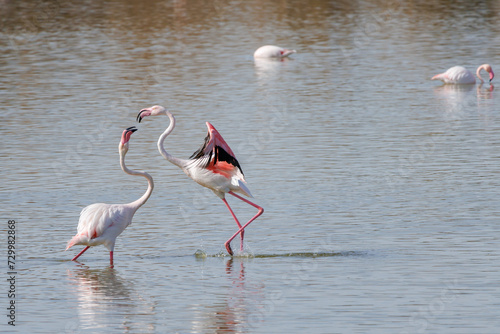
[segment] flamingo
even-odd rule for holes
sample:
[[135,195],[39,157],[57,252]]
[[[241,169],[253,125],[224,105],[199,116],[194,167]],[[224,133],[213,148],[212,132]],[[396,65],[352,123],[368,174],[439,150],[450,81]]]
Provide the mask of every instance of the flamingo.
[[[199,184],[212,190],[222,200],[229,210],[239,229],[234,235],[225,242],[226,249],[231,256],[233,253],[230,243],[239,233],[241,238],[240,251],[243,250],[244,229],[252,222],[263,213],[264,209],[260,206],[235,193],[240,193],[249,197],[253,197],[246,184],[240,165],[231,149],[216,129],[208,121],[206,124],[208,128],[208,133],[202,146],[187,160],[178,158],[173,156],[166,151],[163,145],[165,139],[172,132],[175,127],[175,118],[168,110],[161,106],[156,105],[151,107],[140,110],[136,120],[139,122],[145,117],[150,116],[167,115],[170,120],[170,124],[159,138],[157,145],[159,151],[164,158],[181,169],[191,178]],[[250,219],[246,224],[241,225],[225,198],[226,192],[258,209],[257,214]]]
[[285,49],[278,46],[270,45],[266,45],[257,49],[254,53],[254,58],[283,58],[288,56],[293,53],[297,53],[296,52],[295,50]]
[[92,204],[86,207],[81,211],[76,235],[68,242],[66,250],[75,245],[86,245],[86,247],[71,260],[76,261],[90,246],[95,246],[103,244],[110,252],[110,264],[113,268],[113,253],[116,239],[126,228],[130,224],[135,213],[148,199],[153,191],[154,185],[152,177],[147,173],[143,171],[137,171],[128,169],[125,164],[125,156],[128,150],[130,138],[133,132],[138,130],[134,127],[129,127],[123,131],[120,143],[119,144],[120,164],[123,171],[128,174],[142,176],[146,178],[148,182],[148,187],[144,195],[137,200],[127,204],[112,204],[98,203]]
[[[440,80],[447,84],[475,84],[476,80],[472,72],[461,66],[454,66],[443,73],[433,76],[430,80]],[[491,66],[488,64],[483,64],[477,68],[476,75],[483,84],[484,82],[480,75],[480,71],[484,70],[489,73],[490,84],[494,77],[494,73]]]

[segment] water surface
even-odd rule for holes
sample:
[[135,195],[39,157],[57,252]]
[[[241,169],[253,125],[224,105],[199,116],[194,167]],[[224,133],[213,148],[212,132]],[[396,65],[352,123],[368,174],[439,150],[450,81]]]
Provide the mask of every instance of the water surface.
[[[25,333],[424,333],[495,333],[500,328],[498,271],[500,174],[498,168],[500,136],[499,95],[494,85],[444,86],[428,79],[456,64],[472,70],[485,63],[500,67],[500,6],[494,1],[353,1],[273,2],[216,0],[212,1],[162,1],[62,2],[4,1],[1,5],[0,95],[2,103],[1,218],[17,220],[17,331]],[[166,117],[147,118],[141,125],[134,122],[139,109],[155,104],[167,106],[177,118],[177,126],[165,146],[175,156],[187,158],[203,143],[208,120],[220,131],[239,159],[255,201],[265,207],[265,213],[247,228],[244,252],[232,259],[225,254],[223,244],[237,229],[221,200],[195,183],[158,154],[155,141],[169,123]],[[126,203],[139,198],[147,187],[145,180],[121,172],[117,149],[122,129],[134,125],[140,129],[132,136],[127,161],[129,168],[150,171],[157,185],[151,198],[137,213],[131,226],[117,239],[114,269],[108,266],[108,253],[103,246],[90,249],[77,263],[69,261],[79,249],[64,252],[66,242],[75,234],[80,209],[95,202]],[[296,49],[298,53],[283,61],[253,61],[253,51],[266,43]],[[254,215],[254,208],[231,198],[227,199],[243,222]],[[1,331],[13,332],[4,317]]]

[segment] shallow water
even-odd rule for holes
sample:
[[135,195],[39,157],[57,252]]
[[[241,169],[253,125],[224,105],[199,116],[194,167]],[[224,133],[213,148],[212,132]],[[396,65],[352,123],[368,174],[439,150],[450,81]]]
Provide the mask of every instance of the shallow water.
[[[444,1],[327,1],[271,3],[215,0],[211,1],[183,1],[57,2],[3,1],[1,7],[0,97],[2,102],[1,201],[2,233],[7,231],[7,220],[16,219],[16,328],[2,321],[0,331],[30,333],[430,333],[496,333],[499,327],[500,293],[498,275],[500,175],[498,165],[500,136],[499,95],[493,85],[445,86],[428,79],[456,64],[473,70],[485,62],[497,69],[500,63],[500,6],[494,1]],[[134,121],[139,109],[155,104],[167,106],[177,118],[177,127],[165,143],[168,152],[187,159],[204,141],[207,120],[219,130],[238,157],[255,200],[266,212],[246,229],[244,252],[230,259],[222,245],[237,229],[221,200],[195,183],[157,154],[156,141],[169,122],[166,117],[147,118],[140,125]],[[75,234],[80,210],[95,202],[126,203],[139,198],[146,189],[145,180],[124,174],[119,167],[117,148],[122,130],[134,124],[140,129],[132,135],[127,161],[129,168],[149,171],[157,184],[151,198],[136,214],[132,225],[117,239],[114,269],[108,267],[108,253],[103,246],[92,248],[77,263],[69,261],[81,247],[64,252],[66,242]],[[266,43],[297,49],[297,53],[282,61],[253,61],[253,51]],[[243,222],[255,213],[255,209],[232,198],[227,198]],[[9,306],[4,283],[3,309]]]

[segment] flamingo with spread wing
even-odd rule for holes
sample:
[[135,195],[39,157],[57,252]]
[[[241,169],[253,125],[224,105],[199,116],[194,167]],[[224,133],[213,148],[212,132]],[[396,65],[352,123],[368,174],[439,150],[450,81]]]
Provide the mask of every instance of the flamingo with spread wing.
[[[166,138],[173,130],[175,126],[175,118],[168,110],[161,106],[156,105],[149,108],[142,109],[136,118],[139,122],[144,118],[150,116],[167,115],[170,120],[170,124],[164,132],[159,138],[157,146],[159,151],[165,159],[182,169],[189,177],[199,184],[212,190],[224,202],[238,226],[239,230],[230,238],[225,242],[225,246],[229,254],[233,255],[230,243],[239,233],[241,238],[240,251],[243,250],[244,231],[247,226],[263,213],[264,209],[258,205],[237,194],[239,193],[249,197],[253,197],[248,188],[240,165],[231,149],[216,129],[208,122],[206,124],[208,128],[208,133],[201,148],[195,152],[188,160],[180,159],[169,154],[164,147],[164,142]],[[257,214],[250,219],[246,224],[242,225],[239,221],[225,198],[226,193],[228,193],[258,209]]]

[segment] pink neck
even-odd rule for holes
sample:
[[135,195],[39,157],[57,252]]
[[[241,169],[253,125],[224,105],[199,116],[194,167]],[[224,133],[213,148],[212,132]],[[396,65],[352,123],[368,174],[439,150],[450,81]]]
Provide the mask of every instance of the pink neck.
[[478,77],[482,84],[483,82],[484,84],[484,81],[481,76],[480,73],[480,72],[483,68],[484,67],[479,67],[476,72],[476,76]]

